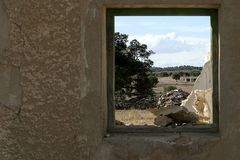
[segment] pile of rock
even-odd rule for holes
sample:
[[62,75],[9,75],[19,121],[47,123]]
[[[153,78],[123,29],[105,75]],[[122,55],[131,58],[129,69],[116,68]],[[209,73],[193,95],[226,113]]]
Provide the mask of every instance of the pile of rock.
[[132,108],[136,109],[140,109],[155,108],[156,106],[157,98],[155,96],[151,95],[147,96],[145,96],[132,98],[127,100],[123,100],[115,101],[115,108],[118,109],[128,109]]
[[159,108],[171,106],[180,106],[183,100],[184,100],[188,97],[189,93],[184,91],[180,89],[178,89],[170,91],[165,94],[161,95],[157,103],[158,107]]
[[190,112],[184,107],[182,106],[168,106],[168,107],[160,109],[158,109],[158,112],[157,116],[154,121],[154,124],[158,126],[165,127],[171,125],[175,126],[179,126],[189,124],[194,124],[198,122],[199,118],[196,113]]
[[158,106],[156,109],[152,110],[157,117],[155,119],[154,124],[158,126],[165,127],[170,125],[177,126],[187,124],[192,124],[197,123],[197,122],[199,118],[195,113],[187,111],[189,110],[183,106],[181,106],[183,100],[185,100],[188,96],[190,94],[180,89],[176,89],[178,90],[173,90],[162,95],[160,97],[157,104]]
[[[166,94],[162,94],[159,99],[154,96],[145,96],[132,98],[123,100],[115,101],[115,108],[118,109],[128,109],[132,108],[137,109],[147,109],[147,110],[152,112],[156,117],[154,120],[154,124],[161,127],[174,126],[179,126],[189,124],[193,124],[197,123],[199,119],[198,115],[194,113],[189,111],[186,107],[182,106],[181,105],[183,100],[185,100],[188,96],[190,94],[180,89],[176,89],[168,92]],[[123,125],[125,124],[119,121],[116,121],[117,126],[118,125]]]

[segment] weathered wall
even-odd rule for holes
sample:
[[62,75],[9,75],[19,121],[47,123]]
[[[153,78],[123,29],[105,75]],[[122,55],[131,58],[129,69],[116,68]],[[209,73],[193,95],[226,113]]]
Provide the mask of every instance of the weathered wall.
[[[0,0],[0,17],[1,30],[0,43],[0,66],[8,69],[0,69],[0,72],[15,80],[13,84],[20,84],[14,89],[10,89],[13,94],[21,97],[14,106],[9,105],[11,101],[0,101],[0,159],[7,160],[31,160],[35,159],[64,160],[155,160],[163,159],[168,160],[227,160],[236,160],[240,155],[239,148],[240,122],[239,110],[240,100],[240,75],[236,73],[240,67],[240,9],[240,0],[222,0],[220,10],[220,122],[220,133],[215,135],[185,134],[186,138],[176,141],[172,140],[180,135],[176,134],[166,135],[145,135],[139,136],[117,135],[104,138],[106,117],[106,59],[104,49],[104,6],[117,6],[121,5],[133,7],[149,6],[154,7],[159,6],[172,6],[188,7],[197,6],[212,7],[221,0],[172,0],[170,5],[167,0],[54,0]],[[15,78],[7,70],[15,69],[20,78]],[[6,79],[2,78],[0,83],[5,83]],[[188,145],[182,145],[185,140]]]

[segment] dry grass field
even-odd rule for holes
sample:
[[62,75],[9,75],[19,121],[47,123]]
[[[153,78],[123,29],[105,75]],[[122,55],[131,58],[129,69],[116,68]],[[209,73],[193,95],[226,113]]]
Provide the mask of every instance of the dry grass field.
[[159,77],[158,80],[159,81],[155,88],[153,88],[154,92],[157,93],[162,92],[164,91],[164,87],[171,86],[175,86],[179,89],[183,89],[182,90],[187,92],[190,93],[194,84],[194,82],[184,82],[179,80],[177,81],[173,79],[170,77]]
[[143,110],[132,109],[128,110],[116,110],[115,113],[115,119],[122,122],[126,125],[128,126],[131,125],[154,125],[154,119],[157,117],[153,113],[147,110]]

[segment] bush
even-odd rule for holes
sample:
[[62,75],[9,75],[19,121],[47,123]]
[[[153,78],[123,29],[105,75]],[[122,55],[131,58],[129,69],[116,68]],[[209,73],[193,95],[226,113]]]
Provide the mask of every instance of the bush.
[[164,87],[164,92],[166,93],[173,90],[177,89],[177,87],[175,86],[166,86],[168,87]]

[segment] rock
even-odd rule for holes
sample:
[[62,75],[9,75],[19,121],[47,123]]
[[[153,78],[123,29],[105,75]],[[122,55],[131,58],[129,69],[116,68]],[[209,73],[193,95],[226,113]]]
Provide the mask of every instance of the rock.
[[165,127],[171,124],[172,122],[173,124],[173,120],[170,118],[166,116],[162,116],[161,115],[157,116],[154,120],[154,124],[161,127]]
[[172,105],[170,107],[170,105],[166,107],[167,108],[161,109],[160,114],[161,115],[167,116],[167,115],[176,113],[181,111],[182,109],[183,111],[183,107],[179,106],[176,106]]
[[125,125],[125,123],[118,120],[115,120],[115,124],[118,125]]
[[140,97],[136,97],[128,99],[129,100],[115,100],[115,108],[118,109],[128,109],[132,108],[137,109],[143,109],[152,108],[156,107],[156,102],[157,100],[155,96],[153,96],[149,95],[149,96]]
[[181,106],[170,106],[165,108],[161,111],[160,115],[166,116],[172,119],[173,119],[174,122],[179,123],[195,123],[197,122],[199,118],[198,117],[195,113],[191,112],[188,111],[185,107]]
[[183,100],[185,100],[188,96],[190,94],[180,89],[176,89],[166,93],[166,94],[161,95],[161,96],[158,101],[157,106],[158,104],[158,108],[170,106],[175,105],[180,106]]

